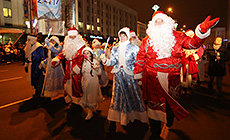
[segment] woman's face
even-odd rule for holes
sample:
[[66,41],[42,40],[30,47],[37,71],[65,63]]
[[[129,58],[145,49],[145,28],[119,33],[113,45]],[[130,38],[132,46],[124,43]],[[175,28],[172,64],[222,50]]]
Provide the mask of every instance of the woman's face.
[[122,33],[119,35],[119,39],[122,43],[128,40],[128,36],[127,38],[126,34]]
[[86,50],[82,53],[85,55],[89,58],[91,58],[91,54],[90,51]]
[[222,43],[222,38],[221,37],[217,37],[214,42],[216,46],[217,45],[221,45]]
[[55,42],[52,38],[50,41],[52,44],[56,44],[56,40]]

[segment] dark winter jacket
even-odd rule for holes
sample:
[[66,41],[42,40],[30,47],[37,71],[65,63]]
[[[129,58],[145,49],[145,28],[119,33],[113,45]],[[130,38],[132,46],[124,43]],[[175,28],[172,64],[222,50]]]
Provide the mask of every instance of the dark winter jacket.
[[[227,49],[227,48],[222,45],[216,52],[214,49],[207,49],[206,51],[206,55],[207,53],[209,63],[208,70],[208,74],[214,76],[225,76],[226,74],[225,62],[229,61],[229,55]],[[220,60],[217,60],[216,57],[217,52],[221,53],[220,54]]]

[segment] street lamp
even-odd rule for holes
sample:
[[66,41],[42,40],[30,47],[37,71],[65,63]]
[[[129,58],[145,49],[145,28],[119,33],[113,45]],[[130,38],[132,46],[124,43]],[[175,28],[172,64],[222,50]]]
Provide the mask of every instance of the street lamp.
[[169,14],[170,13],[174,12],[173,11],[173,10],[170,6],[168,9]]

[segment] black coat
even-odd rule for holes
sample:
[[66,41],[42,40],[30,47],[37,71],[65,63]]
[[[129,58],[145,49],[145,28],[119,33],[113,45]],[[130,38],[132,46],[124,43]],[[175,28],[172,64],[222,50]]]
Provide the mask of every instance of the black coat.
[[210,49],[206,50],[206,55],[207,53],[209,63],[208,70],[208,74],[214,76],[225,76],[226,74],[225,62],[229,61],[229,55],[227,49],[227,48],[222,45],[222,46],[216,51],[220,53],[220,60],[217,60],[216,57],[216,53],[214,49]]

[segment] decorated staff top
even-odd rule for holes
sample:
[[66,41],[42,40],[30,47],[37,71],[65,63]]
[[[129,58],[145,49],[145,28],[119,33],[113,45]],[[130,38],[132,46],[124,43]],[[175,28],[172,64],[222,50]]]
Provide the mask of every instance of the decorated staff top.
[[160,8],[159,6],[155,4],[152,8],[155,12]]

